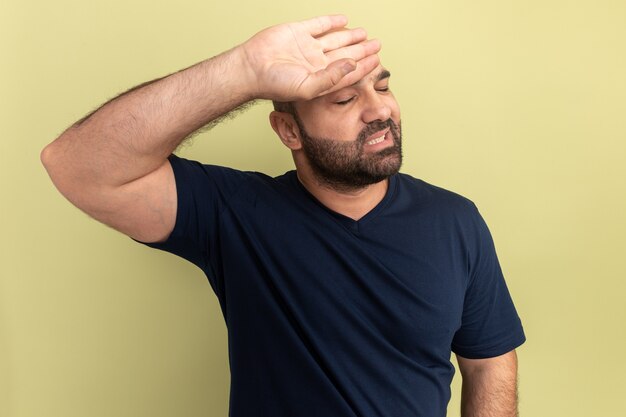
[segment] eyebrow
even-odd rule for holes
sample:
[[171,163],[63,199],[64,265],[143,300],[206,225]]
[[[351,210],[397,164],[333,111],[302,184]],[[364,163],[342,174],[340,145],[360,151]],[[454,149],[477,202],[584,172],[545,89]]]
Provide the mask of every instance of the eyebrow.
[[[384,69],[378,74],[375,80],[375,84],[376,83],[391,76],[391,74],[388,70]],[[351,85],[350,87],[354,87],[362,83],[364,79],[360,79],[360,80]]]
[[391,74],[388,70],[384,70],[380,72],[376,79],[376,82],[380,81],[387,78],[390,78]]

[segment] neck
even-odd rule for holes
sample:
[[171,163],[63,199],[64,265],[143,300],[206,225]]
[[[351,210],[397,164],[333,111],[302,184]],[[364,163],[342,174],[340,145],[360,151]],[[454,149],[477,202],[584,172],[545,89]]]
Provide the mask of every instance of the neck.
[[307,190],[311,194],[326,207],[333,211],[358,221],[380,203],[386,194],[388,186],[388,179],[367,186],[356,188],[334,186],[320,182],[315,176],[302,170],[298,170],[297,175],[300,182]]

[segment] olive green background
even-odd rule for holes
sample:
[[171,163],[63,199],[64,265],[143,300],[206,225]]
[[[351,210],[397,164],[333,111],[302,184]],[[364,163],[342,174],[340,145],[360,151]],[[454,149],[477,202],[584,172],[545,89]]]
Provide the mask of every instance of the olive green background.
[[[215,297],[199,269],[173,256],[148,249],[94,221],[70,205],[53,187],[39,161],[39,151],[73,122],[104,101],[141,82],[170,73],[221,52],[270,24],[343,11],[354,26],[363,26],[383,42],[382,60],[393,74],[391,85],[402,108],[405,145],[405,172],[467,196],[477,204],[491,228],[505,275],[529,339],[519,350],[521,416],[616,417],[625,416],[626,278],[626,4],[622,0],[464,1],[239,1],[34,1],[0,0],[0,417],[227,416],[229,380],[226,329]],[[206,162],[279,174],[293,167],[289,154],[274,136],[267,121],[269,104],[264,103],[198,137],[180,153]],[[459,416],[459,378],[455,378],[449,416]]]

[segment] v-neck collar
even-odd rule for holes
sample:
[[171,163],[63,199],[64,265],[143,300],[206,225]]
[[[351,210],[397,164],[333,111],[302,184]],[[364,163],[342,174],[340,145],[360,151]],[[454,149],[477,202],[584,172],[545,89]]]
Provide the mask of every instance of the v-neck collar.
[[337,212],[329,208],[319,201],[314,195],[310,193],[297,177],[297,173],[295,170],[290,172],[291,180],[304,194],[309,199],[316,205],[335,219],[349,230],[356,234],[360,232],[361,228],[380,214],[392,199],[396,191],[397,183],[397,173],[389,177],[388,186],[385,194],[383,198],[378,204],[362,217],[358,220],[356,220]]

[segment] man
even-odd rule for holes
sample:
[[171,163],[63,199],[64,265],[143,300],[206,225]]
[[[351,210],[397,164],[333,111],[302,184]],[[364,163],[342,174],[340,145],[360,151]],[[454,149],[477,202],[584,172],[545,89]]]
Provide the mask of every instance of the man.
[[[230,415],[234,417],[445,416],[454,369],[449,360],[452,351],[456,352],[463,379],[462,416],[516,416],[516,348],[525,341],[523,331],[507,290],[486,225],[470,200],[398,172],[401,162],[400,110],[389,88],[390,73],[378,62],[379,41],[369,40],[363,29],[348,29],[345,16],[328,16],[267,28],[237,47],[175,74],[138,87],[114,99],[74,125],[43,150],[42,160],[56,186],[71,202],[95,218],[141,242],[185,257],[204,270],[219,300],[228,330],[231,377]],[[272,99],[276,109],[270,116],[271,126],[292,154],[297,170],[276,178],[183,160],[171,154],[186,136],[253,99]]]

